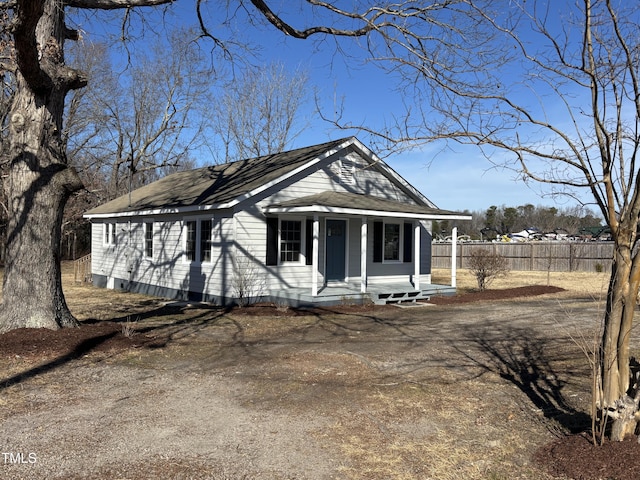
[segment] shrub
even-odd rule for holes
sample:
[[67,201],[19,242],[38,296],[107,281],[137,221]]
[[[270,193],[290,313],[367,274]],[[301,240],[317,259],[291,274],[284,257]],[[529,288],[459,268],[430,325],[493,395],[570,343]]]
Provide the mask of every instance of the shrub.
[[479,290],[483,291],[496,279],[507,275],[509,271],[508,264],[506,258],[499,254],[485,249],[480,249],[471,253],[469,260],[469,268],[476,278]]

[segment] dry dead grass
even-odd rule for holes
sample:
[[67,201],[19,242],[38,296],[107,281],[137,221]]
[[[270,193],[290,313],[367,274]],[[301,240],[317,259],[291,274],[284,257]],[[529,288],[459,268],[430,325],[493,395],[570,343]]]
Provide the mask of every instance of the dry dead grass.
[[[244,317],[238,312],[213,319],[212,313],[192,311],[174,316],[154,317],[153,311],[163,306],[161,299],[103,289],[73,282],[73,269],[66,263],[63,269],[64,291],[71,310],[80,319],[132,321],[142,315],[139,325],[190,323],[187,315],[210,322],[186,335],[173,335],[171,348],[136,351],[113,356],[101,366],[97,360],[89,367],[94,375],[110,366],[140,369],[169,377],[166,385],[181,384],[180,403],[189,398],[191,385],[177,383],[195,371],[200,379],[237,378],[242,400],[231,396],[226,401],[228,405],[242,405],[251,415],[246,424],[285,408],[288,421],[306,422],[308,418],[332,419],[328,424],[314,429],[314,435],[337,460],[335,475],[347,479],[457,479],[498,480],[551,478],[530,462],[531,452],[551,439],[550,424],[523,394],[496,371],[468,375],[459,368],[471,359],[462,355],[458,368],[434,363],[439,357],[451,362],[455,353],[469,355],[477,345],[462,335],[457,344],[446,344],[473,325],[467,318],[443,332],[433,327],[440,319],[436,316],[423,321],[418,310],[384,314],[376,318],[355,314],[350,319],[335,313],[320,317]],[[567,290],[553,298],[604,298],[608,279],[608,273],[512,272],[489,287],[496,289],[532,285],[553,285]],[[51,384],[48,376],[41,375],[13,388],[0,399],[0,407],[8,409],[7,394],[14,394],[13,412],[47,409],[47,405],[34,405],[30,396],[35,391],[46,400],[77,396],[77,385]],[[560,350],[567,355],[553,359],[556,370],[568,384],[562,394],[584,396],[590,379],[584,373],[586,362],[577,345],[570,342]],[[469,270],[457,271],[457,284],[460,292],[476,290],[475,279]],[[483,315],[496,325],[511,312],[486,307]],[[434,270],[432,282],[449,284],[450,270]],[[148,458],[140,458],[139,477],[133,472],[129,478],[146,478]],[[251,436],[256,451],[273,448],[267,441]],[[153,411],[155,401],[166,401],[167,393],[146,400],[143,406]],[[201,408],[203,400],[198,398],[180,416]],[[10,371],[25,369],[24,360],[15,359]],[[269,435],[278,429],[274,419],[269,418]],[[427,306],[426,311],[441,311],[449,321],[447,310]],[[126,386],[126,394],[138,399],[136,390]],[[184,475],[192,466],[183,464],[177,473]],[[286,478],[265,474],[246,478]],[[580,370],[581,374],[577,379],[566,373]],[[186,443],[198,438],[191,435],[181,439]],[[120,423],[112,422],[114,432],[121,428]],[[416,365],[408,375],[403,369]],[[434,331],[441,335],[440,340],[433,338]],[[405,356],[413,348],[415,357]],[[207,431],[207,442],[215,431]],[[144,407],[134,414],[145,415]],[[287,453],[273,449],[274,455]],[[546,346],[547,355],[554,351]],[[542,315],[537,322],[546,322]]]
[[[599,273],[593,272],[552,272],[530,271],[511,271],[504,278],[496,279],[488,288],[497,289],[536,285],[547,285],[556,286],[568,290],[563,296],[584,297],[598,299],[605,298],[610,274],[606,272]],[[458,291],[464,292],[477,290],[477,282],[471,271],[467,269],[459,269],[456,276]],[[432,273],[432,283],[451,284],[451,270],[435,269]]]

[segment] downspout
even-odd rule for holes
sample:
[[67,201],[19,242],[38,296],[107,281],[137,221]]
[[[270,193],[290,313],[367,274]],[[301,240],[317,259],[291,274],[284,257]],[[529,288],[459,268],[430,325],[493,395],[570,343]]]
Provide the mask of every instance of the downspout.
[[131,291],[131,287],[133,276],[133,262],[132,258],[133,256],[132,237],[132,233],[131,220],[128,220],[128,230],[127,249],[127,254],[128,272],[129,276],[127,284],[127,291]]

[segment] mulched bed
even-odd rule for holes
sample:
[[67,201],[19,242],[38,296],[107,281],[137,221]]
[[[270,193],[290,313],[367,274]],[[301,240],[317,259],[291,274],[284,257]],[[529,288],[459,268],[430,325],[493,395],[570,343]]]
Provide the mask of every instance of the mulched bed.
[[94,324],[82,324],[80,328],[68,328],[55,331],[42,328],[38,329],[32,328],[16,329],[0,335],[0,358],[27,358],[56,356],[79,357],[90,352],[100,352],[112,350],[122,350],[139,346],[144,342],[144,338],[136,335],[129,337],[122,334],[122,324],[111,322],[102,322]]
[[614,442],[606,441],[602,446],[593,444],[590,435],[583,434],[560,437],[555,441],[541,448],[535,455],[535,461],[546,469],[551,475],[570,478],[577,480],[631,480],[640,478],[638,463],[640,456],[640,445],[635,437],[628,437],[622,442]]
[[564,291],[564,289],[553,286],[536,285],[534,286],[528,286],[504,289],[489,289],[482,291],[476,291],[450,296],[438,296],[430,298],[429,303],[440,305],[448,305],[481,301],[502,300],[521,297],[526,297],[557,293]]
[[[54,331],[43,329],[19,329],[0,335],[0,359],[12,359],[29,358],[56,363],[83,356],[91,352],[120,351],[132,348],[154,348],[156,341],[141,333],[130,336],[124,335],[123,323],[111,322],[83,323],[80,328]],[[552,475],[577,480],[622,480],[640,478],[637,461],[640,457],[640,445],[634,437],[621,442],[607,442],[602,446],[594,446],[587,434],[566,435],[542,447],[536,454],[534,460]],[[473,292],[451,296],[433,297],[429,302],[438,305],[452,305],[471,302],[500,300],[533,296],[561,292],[561,288],[549,286],[531,286],[516,288]],[[309,315],[310,310],[282,309],[270,303],[230,310],[237,315]],[[342,305],[313,311],[312,312],[358,313],[367,310],[396,308],[392,306],[350,305]],[[48,363],[36,368],[46,371]],[[13,383],[11,378],[8,383]]]

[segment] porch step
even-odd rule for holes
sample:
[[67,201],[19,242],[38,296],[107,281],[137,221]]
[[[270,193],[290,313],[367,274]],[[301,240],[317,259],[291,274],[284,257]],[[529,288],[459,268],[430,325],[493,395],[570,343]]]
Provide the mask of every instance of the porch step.
[[380,292],[372,295],[373,302],[378,305],[410,302],[414,303],[418,300],[427,300],[431,297],[422,291],[395,291],[393,292]]
[[429,284],[420,285],[420,290],[414,290],[412,285],[408,284],[369,285],[367,293],[360,293],[360,284],[346,284],[348,285],[329,286],[320,290],[317,296],[311,296],[309,288],[294,288],[271,290],[263,297],[264,301],[285,304],[294,307],[327,306],[335,305],[373,303],[378,305],[393,304],[414,304],[419,300],[427,300],[436,295],[453,295],[456,291],[455,287],[445,285]]

